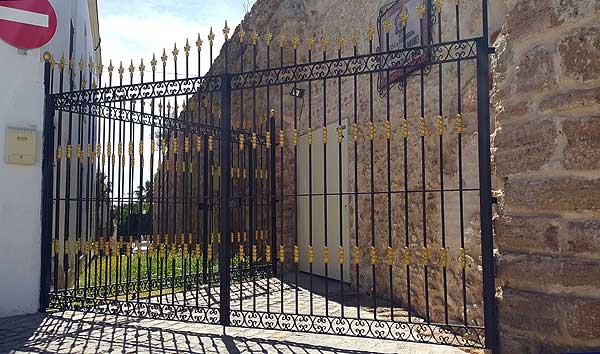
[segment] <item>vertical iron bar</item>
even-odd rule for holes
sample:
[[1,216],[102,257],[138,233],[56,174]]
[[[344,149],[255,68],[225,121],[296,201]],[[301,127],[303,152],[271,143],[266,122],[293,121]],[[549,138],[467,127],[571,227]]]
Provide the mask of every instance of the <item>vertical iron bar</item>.
[[231,211],[230,207],[231,169],[231,101],[230,74],[225,74],[221,76],[221,104],[222,108],[221,121],[221,136],[220,141],[222,172],[220,182],[220,209],[219,213],[220,231],[223,237],[219,246],[220,296],[220,324],[223,326],[230,326],[230,265],[229,261],[230,251],[230,231],[231,227],[230,223]]

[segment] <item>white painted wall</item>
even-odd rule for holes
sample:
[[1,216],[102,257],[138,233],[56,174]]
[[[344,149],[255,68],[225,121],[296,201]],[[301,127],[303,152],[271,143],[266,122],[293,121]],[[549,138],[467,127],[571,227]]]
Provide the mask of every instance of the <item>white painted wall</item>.
[[[45,47],[24,52],[17,49],[0,40],[0,221],[0,291],[0,317],[37,312],[39,305],[41,250],[41,193],[42,175],[41,164],[44,90],[43,81],[43,54],[47,49],[59,59],[62,54],[68,55],[71,19],[76,32],[75,56],[78,62],[80,55],[88,59],[93,53],[93,47],[88,7],[88,1],[80,0],[50,0],[57,14],[58,26],[55,36]],[[7,165],[4,160],[5,131],[8,126],[35,128],[38,133],[38,152],[36,164],[32,166]]]

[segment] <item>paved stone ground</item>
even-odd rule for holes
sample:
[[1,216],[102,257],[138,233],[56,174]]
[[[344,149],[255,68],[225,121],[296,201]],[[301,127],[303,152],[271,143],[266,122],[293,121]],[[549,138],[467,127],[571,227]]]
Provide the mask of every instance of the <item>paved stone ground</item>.
[[[77,312],[55,312],[47,314],[39,314],[0,319],[0,353],[145,353],[303,353],[331,353],[354,354],[381,353],[464,354],[460,349],[456,348],[425,344],[404,343],[391,341],[289,332],[269,331],[255,329],[227,328],[225,336],[222,327],[160,320],[142,320],[133,318]],[[470,353],[484,353],[480,351],[470,351]]]

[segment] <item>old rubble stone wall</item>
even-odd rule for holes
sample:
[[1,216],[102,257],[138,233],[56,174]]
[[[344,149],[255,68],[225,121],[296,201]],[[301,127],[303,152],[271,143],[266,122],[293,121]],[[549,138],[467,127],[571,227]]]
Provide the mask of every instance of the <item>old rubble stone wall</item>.
[[497,285],[502,287],[502,298],[498,305],[502,353],[540,353],[586,351],[600,348],[600,142],[600,0],[506,0],[508,12],[502,31],[495,44],[498,49],[493,61],[493,91],[492,102],[495,109],[494,162],[497,187],[502,196],[495,225],[496,239],[500,254],[497,264]]

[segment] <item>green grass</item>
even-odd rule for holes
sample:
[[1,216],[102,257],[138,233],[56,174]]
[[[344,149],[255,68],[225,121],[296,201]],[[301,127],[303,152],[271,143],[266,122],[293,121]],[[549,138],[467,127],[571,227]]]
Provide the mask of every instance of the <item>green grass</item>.
[[[138,257],[137,255],[125,256],[108,256],[97,257],[89,262],[86,267],[85,261],[81,259],[79,267],[79,277],[78,282],[80,287],[88,287],[101,286],[109,284],[124,283],[128,281],[133,282],[137,282],[139,274],[140,281],[146,281],[150,274],[154,280],[159,277],[162,268],[162,277],[182,276],[184,273],[184,261],[182,256],[179,252],[173,259],[169,256],[162,259],[157,259],[156,255],[148,262],[145,252]],[[187,257],[185,260],[185,274],[202,274],[202,270],[203,258],[201,257],[197,260],[193,257]],[[218,272],[218,259],[212,259],[212,273]],[[231,261],[232,267],[236,267],[239,263],[239,259],[236,254]],[[209,260],[208,264],[210,273],[211,262]],[[245,261],[249,262],[250,258],[246,257]],[[259,265],[261,260],[256,260]]]

